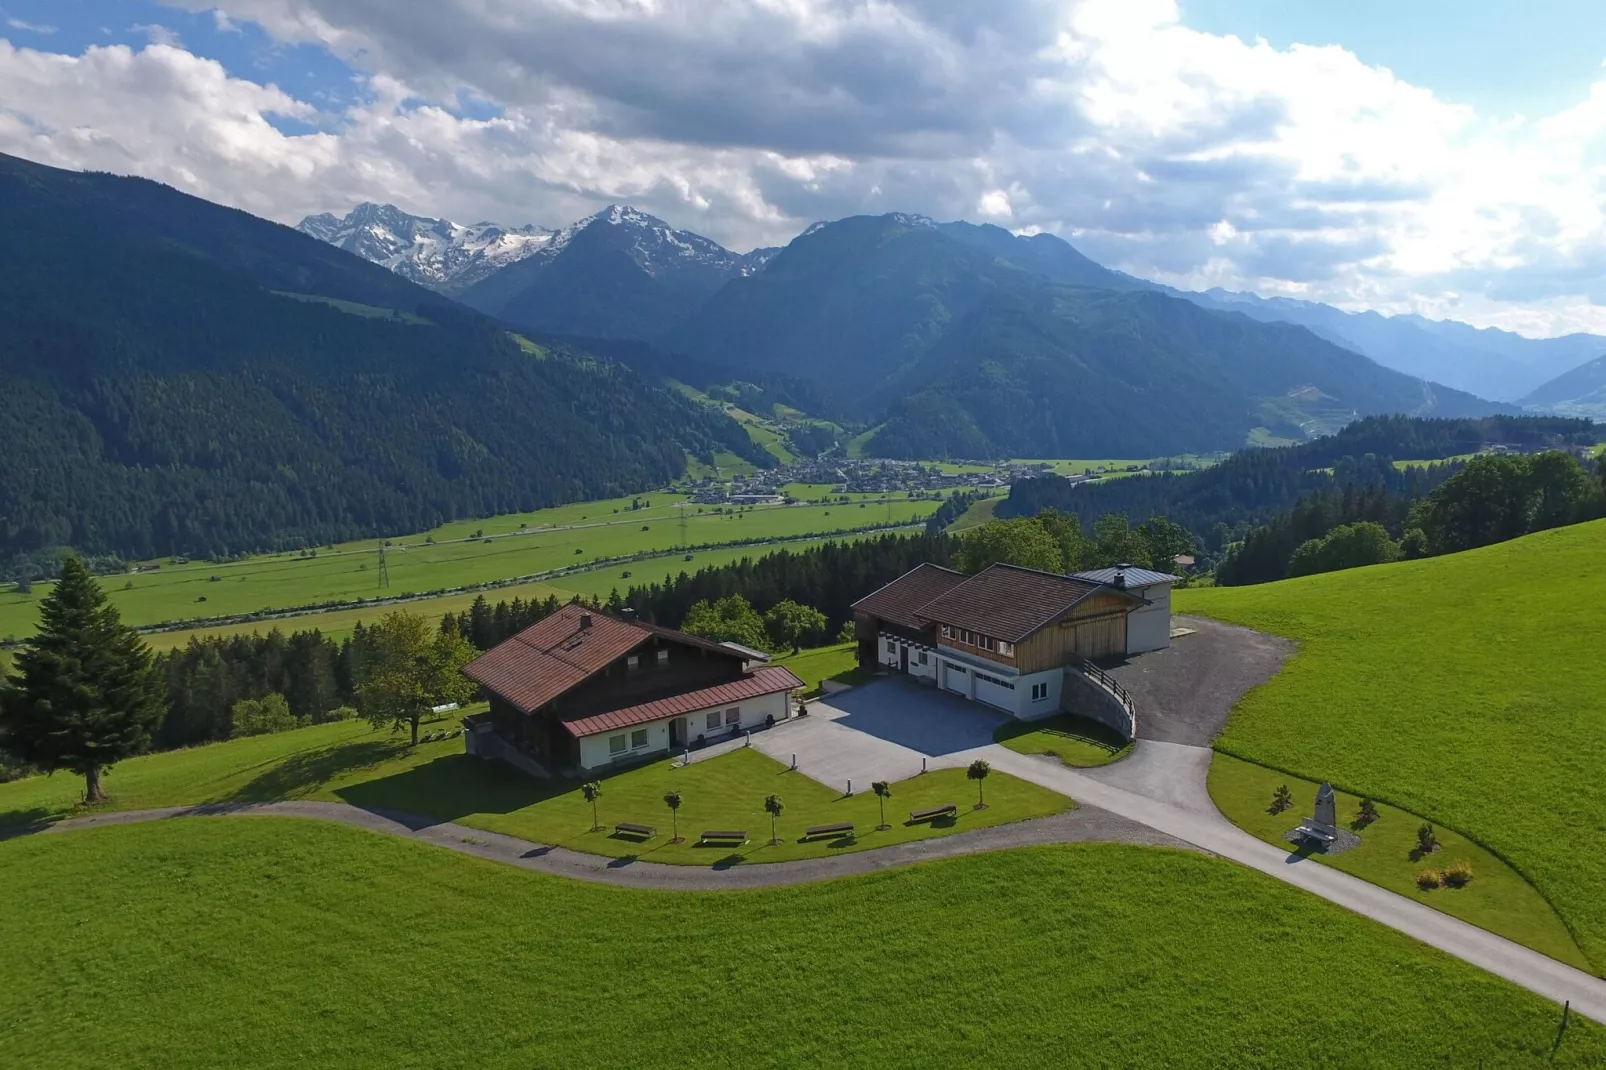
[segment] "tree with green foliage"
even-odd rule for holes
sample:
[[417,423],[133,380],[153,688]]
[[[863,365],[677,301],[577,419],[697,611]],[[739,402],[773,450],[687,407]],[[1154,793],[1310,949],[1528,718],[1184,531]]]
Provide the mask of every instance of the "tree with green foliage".
[[792,653],[799,653],[802,638],[820,636],[826,629],[826,617],[818,610],[788,599],[775,604],[763,616],[764,627],[772,643],[772,649],[791,649]]
[[1080,518],[1073,514],[1065,514],[1054,508],[1045,508],[1037,513],[1034,518],[1057,544],[1060,552],[1059,571],[1072,572],[1092,567],[1094,562],[1095,546],[1083,531]]
[[1373,800],[1369,797],[1364,797],[1360,802],[1357,816],[1352,824],[1353,828],[1364,828],[1377,821],[1380,815]]
[[1532,532],[1589,519],[1602,511],[1602,497],[1578,461],[1568,454],[1553,451],[1526,456],[1488,455],[1473,458],[1465,467],[1438,486],[1418,508],[1414,516],[1415,525],[1420,527],[1433,554],[1450,553],[1512,539]]
[[961,571],[976,573],[998,562],[1051,572],[1060,572],[1062,558],[1059,546],[1044,527],[1030,516],[989,522],[963,534],[956,560]]
[[877,829],[884,830],[890,828],[885,819],[885,802],[892,794],[890,782],[884,781],[872,782],[872,790],[878,799],[880,810],[880,822]]
[[835,638],[837,644],[842,645],[855,643],[857,640],[856,628],[854,620],[850,619],[844,621]]
[[1126,515],[1119,513],[1106,513],[1098,518],[1094,525],[1095,558],[1097,566],[1104,567],[1125,563],[1145,568],[1154,567],[1148,548],[1138,531],[1132,529]]
[[412,744],[417,745],[420,722],[435,706],[469,701],[476,687],[460,670],[478,655],[472,646],[458,634],[444,634],[430,627],[423,616],[397,609],[366,630],[365,637],[369,647],[366,676],[358,690],[359,709],[376,728],[410,726]]
[[1322,573],[1394,561],[1401,557],[1401,548],[1380,524],[1368,522],[1337,526],[1325,536],[1302,543],[1294,552],[1287,567],[1287,575],[1292,577]]
[[1294,804],[1289,786],[1285,783],[1281,785],[1275,790],[1272,802],[1267,812],[1271,814],[1279,814],[1293,808]]
[[672,838],[670,843],[675,844],[682,842],[678,834],[678,810],[682,804],[682,794],[677,790],[669,790],[663,797],[664,802],[671,812],[672,820]]
[[1152,516],[1139,526],[1136,533],[1149,559],[1151,567],[1163,572],[1171,572],[1175,566],[1175,557],[1183,555],[1192,555],[1195,550],[1194,539],[1182,526],[1162,516]]
[[241,699],[231,709],[231,738],[240,738],[283,731],[297,727],[298,721],[292,713],[284,695],[274,692],[257,699]]
[[590,831],[595,832],[602,830],[598,816],[597,801],[604,792],[600,781],[589,781],[581,785],[582,796],[591,804],[593,815],[593,824]]
[[66,770],[84,777],[87,803],[104,801],[101,773],[118,761],[146,750],[163,713],[160,681],[152,669],[151,652],[133,629],[123,626],[119,615],[78,557],[69,555],[53,588],[40,604],[40,628],[16,656],[13,672],[0,690],[0,747],[22,761],[49,772]]
[[978,786],[978,802],[975,808],[979,810],[986,808],[983,795],[983,783],[990,773],[990,765],[986,760],[978,759],[971,762],[967,769],[967,778],[975,781]]
[[772,794],[766,797],[764,804],[764,809],[771,819],[772,827],[772,837],[770,841],[770,846],[776,846],[780,844],[778,837],[776,824],[778,817],[784,812],[784,804],[779,794]]
[[694,603],[689,609],[681,625],[681,631],[718,642],[732,642],[762,650],[769,649],[770,643],[764,620],[741,594],[732,594],[712,602],[705,600]]

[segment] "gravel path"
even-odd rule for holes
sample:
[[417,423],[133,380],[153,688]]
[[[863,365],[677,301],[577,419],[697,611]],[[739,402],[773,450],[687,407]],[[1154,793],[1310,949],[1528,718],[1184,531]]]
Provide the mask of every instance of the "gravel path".
[[1204,618],[1178,616],[1173,625],[1193,629],[1193,634],[1177,637],[1167,649],[1145,653],[1108,671],[1131,695],[1138,709],[1138,734],[1140,738],[1207,748],[1224,727],[1232,709],[1245,692],[1271,678],[1297,647],[1289,640]]
[[[533,871],[634,888],[700,891],[750,889],[790,885],[871,872],[914,863],[1032,845],[1084,842],[1107,842],[1189,848],[1186,842],[1090,805],[1057,815],[880,848],[788,862],[704,866],[685,866],[606,857],[538,843],[462,825],[391,811],[372,811],[337,802],[289,801],[176,807],[106,813],[64,820],[32,831],[51,834],[99,826],[129,824],[168,819],[225,816],[286,816],[326,820],[426,843]],[[29,830],[14,830],[11,835],[27,834]]]

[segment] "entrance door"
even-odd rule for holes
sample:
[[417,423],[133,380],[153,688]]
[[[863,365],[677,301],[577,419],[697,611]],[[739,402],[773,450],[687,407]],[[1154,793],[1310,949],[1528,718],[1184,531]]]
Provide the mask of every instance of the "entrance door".
[[669,744],[672,751],[681,749],[685,746],[686,738],[686,723],[684,718],[676,718],[669,723]]
[[903,673],[907,674],[909,670],[909,648],[905,645],[900,644],[900,668]]

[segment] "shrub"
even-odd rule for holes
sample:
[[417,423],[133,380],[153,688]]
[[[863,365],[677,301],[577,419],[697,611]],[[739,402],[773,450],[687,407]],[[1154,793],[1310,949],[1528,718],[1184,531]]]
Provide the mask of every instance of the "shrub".
[[1294,804],[1292,799],[1291,792],[1287,784],[1282,784],[1276,790],[1271,804],[1267,812],[1276,815],[1292,808]]
[[1415,873],[1414,880],[1418,887],[1424,890],[1436,889],[1440,886],[1442,877],[1441,871],[1430,868]]
[[1417,849],[1421,855],[1427,855],[1437,851],[1440,847],[1434,828],[1430,822],[1424,822],[1417,831],[1418,845]]
[[347,705],[330,709],[324,716],[325,722],[335,722],[356,719],[358,712],[354,707]]
[[1461,888],[1466,886],[1474,876],[1469,863],[1465,861],[1459,861],[1445,868],[1440,875],[1443,884],[1452,888]]
[[1368,797],[1361,800],[1357,816],[1353,824],[1354,828],[1364,828],[1375,822],[1380,816],[1372,800]]

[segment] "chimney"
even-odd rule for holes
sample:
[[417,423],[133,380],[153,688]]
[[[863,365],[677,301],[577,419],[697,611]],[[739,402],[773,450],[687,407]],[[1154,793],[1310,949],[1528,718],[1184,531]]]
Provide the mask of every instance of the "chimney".
[[1127,585],[1127,579],[1124,571],[1132,567],[1129,563],[1118,563],[1116,566],[1116,572],[1113,581],[1113,586],[1119,589],[1125,589]]
[[633,622],[635,619],[635,610],[631,607],[625,606],[618,610],[616,615],[622,620],[626,622]]
[[580,618],[579,626],[580,630],[587,630],[592,627],[593,619],[591,613],[583,613]]

